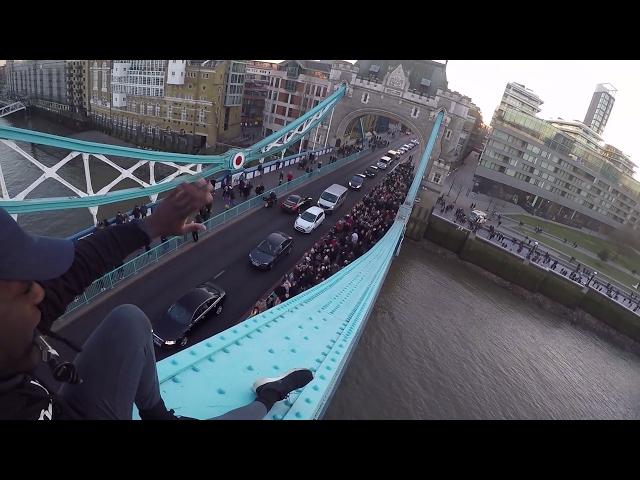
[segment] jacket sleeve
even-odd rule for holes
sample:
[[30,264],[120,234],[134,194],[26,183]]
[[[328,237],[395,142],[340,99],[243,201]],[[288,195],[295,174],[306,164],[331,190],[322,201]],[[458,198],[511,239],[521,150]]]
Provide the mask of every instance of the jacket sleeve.
[[141,222],[135,220],[127,224],[111,226],[103,230],[96,231],[93,235],[80,240],[76,243],[74,260],[68,271],[58,278],[46,281],[40,282],[45,292],[45,297],[39,306],[42,313],[41,324],[48,330],[56,319],[65,312],[68,305],[94,281],[123,263],[127,256],[151,242],[149,237],[141,227]]

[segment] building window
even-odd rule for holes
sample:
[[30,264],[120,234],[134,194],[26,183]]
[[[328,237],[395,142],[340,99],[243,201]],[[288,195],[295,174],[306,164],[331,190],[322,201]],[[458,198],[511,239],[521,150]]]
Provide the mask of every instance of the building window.
[[452,135],[452,131],[451,129],[447,129],[447,131],[445,137],[446,140],[450,140],[450,139]]
[[367,93],[363,93],[361,99],[362,103],[367,104],[369,99],[369,94]]
[[155,116],[160,116],[160,106],[161,105],[157,104],[155,106]]
[[181,112],[181,120],[186,120],[187,113],[186,112],[186,108],[187,107],[183,106]]

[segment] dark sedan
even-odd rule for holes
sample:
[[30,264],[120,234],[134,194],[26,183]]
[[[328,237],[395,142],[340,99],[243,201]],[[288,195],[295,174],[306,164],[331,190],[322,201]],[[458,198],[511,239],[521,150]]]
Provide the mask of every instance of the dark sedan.
[[161,347],[184,346],[188,343],[187,333],[198,323],[214,314],[219,316],[223,310],[223,305],[226,299],[226,291],[212,282],[207,282],[190,290],[173,304],[168,310],[153,326],[153,339],[155,344]]
[[374,166],[370,166],[369,168],[368,166],[364,172],[364,174],[368,177],[375,177],[379,170],[378,167]]
[[302,197],[298,195],[289,195],[281,204],[281,209],[286,212],[291,213],[299,213],[303,211],[310,206],[311,206],[313,199],[309,197]]
[[349,187],[355,190],[360,190],[366,177],[362,174],[356,174],[350,179],[348,183]]
[[275,263],[284,255],[290,255],[293,244],[293,238],[281,232],[275,232],[270,235],[254,249],[250,252],[249,257],[251,264],[258,269],[268,270],[272,269]]

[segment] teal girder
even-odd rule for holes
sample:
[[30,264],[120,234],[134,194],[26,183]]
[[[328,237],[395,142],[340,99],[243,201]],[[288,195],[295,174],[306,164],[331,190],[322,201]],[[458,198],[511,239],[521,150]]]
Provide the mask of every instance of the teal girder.
[[203,164],[212,166],[199,173],[145,187],[124,189],[98,195],[94,194],[80,197],[75,196],[40,199],[26,199],[20,200],[0,199],[0,207],[5,208],[9,213],[16,214],[73,208],[83,208],[103,205],[160,193],[171,189],[183,182],[193,182],[200,178],[207,177],[224,170],[233,170],[232,159],[240,150],[245,154],[245,163],[281,152],[291,145],[299,141],[320,123],[345,94],[346,87],[343,83],[335,92],[318,105],[302,116],[268,137],[245,149],[232,149],[221,155],[193,155],[152,151],[128,147],[115,146],[79,140],[6,126],[0,126],[0,140],[17,141],[50,146],[72,151],[88,154],[117,156],[153,162],[167,162],[187,164]]
[[161,392],[166,404],[179,414],[202,419],[211,418],[251,402],[255,397],[250,388],[257,377],[277,377],[292,368],[305,367],[314,370],[314,380],[303,389],[294,393],[284,402],[277,403],[269,414],[268,419],[319,419],[323,415],[356,347],[386,276],[394,256],[399,250],[409,216],[425,171],[445,113],[440,110],[435,119],[435,124],[405,201],[400,208],[394,223],[382,239],[365,254],[320,284],[254,317],[159,362],[158,367]]

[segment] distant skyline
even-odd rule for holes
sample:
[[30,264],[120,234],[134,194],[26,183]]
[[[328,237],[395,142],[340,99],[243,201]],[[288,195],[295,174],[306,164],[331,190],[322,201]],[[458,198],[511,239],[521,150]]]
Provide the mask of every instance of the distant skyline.
[[[544,103],[538,116],[547,119],[560,118],[583,121],[597,83],[611,83],[617,90],[614,107],[602,137],[604,141],[613,145],[629,155],[634,163],[640,164],[640,136],[637,132],[637,118],[640,113],[640,61],[636,60],[485,60],[449,60],[447,67],[447,76],[450,88],[467,96],[481,109],[485,123],[489,123],[495,109],[498,105],[507,83],[511,81],[523,84],[541,97]],[[261,60],[278,63],[284,60]],[[4,65],[7,60],[0,60],[0,65]],[[640,180],[640,173],[635,176]],[[346,60],[353,63],[357,60]]]
[[[626,153],[636,165],[640,165],[640,136],[637,131],[638,117],[640,113],[640,61],[634,60],[622,61],[593,60],[449,60],[447,66],[448,88],[468,96],[480,109],[485,123],[489,124],[495,110],[499,104],[507,82],[518,82],[535,92],[544,102],[538,116],[545,119],[584,120],[593,93],[598,83],[610,83],[616,88],[615,103],[606,127],[602,135],[603,140]],[[634,177],[640,181],[640,168]],[[282,60],[270,60],[277,63]],[[357,60],[346,60],[353,63]]]
[[[538,116],[545,119],[557,119],[583,121],[597,83],[611,83],[617,90],[611,115],[602,136],[603,140],[628,154],[635,164],[640,164],[640,138],[637,127],[640,110],[640,61],[590,61],[562,60],[543,61],[449,60],[447,68],[447,76],[450,88],[468,96],[481,110],[485,123],[489,123],[494,111],[499,103],[507,83],[511,81],[523,84],[545,101]],[[640,175],[636,174],[635,178],[640,180]]]

